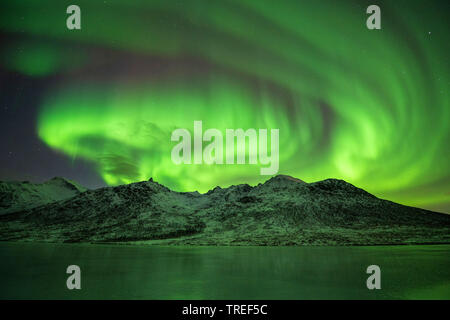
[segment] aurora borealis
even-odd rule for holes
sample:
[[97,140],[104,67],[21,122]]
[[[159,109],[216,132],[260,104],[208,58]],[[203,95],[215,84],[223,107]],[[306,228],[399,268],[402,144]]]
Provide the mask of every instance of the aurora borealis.
[[[0,27],[2,34],[1,73],[20,74],[43,84],[36,107],[35,134],[50,149],[63,155],[62,161],[73,163],[86,160],[107,185],[114,185],[145,180],[151,178],[175,190],[204,192],[218,185],[223,187],[240,183],[256,184],[269,178],[259,174],[259,165],[175,165],[171,160],[171,132],[178,127],[192,129],[193,121],[201,119],[207,128],[280,129],[280,158],[279,173],[291,175],[309,182],[330,178],[343,179],[380,197],[401,203],[446,212],[450,212],[450,180],[449,163],[450,113],[448,100],[449,76],[448,1],[376,1],[381,8],[382,30],[367,30],[365,23],[368,16],[365,12],[371,1],[271,1],[267,0],[187,1],[75,1],[81,8],[82,29],[69,31],[65,26],[66,10],[71,1],[18,1],[0,4]],[[31,106],[13,105],[17,115]]]

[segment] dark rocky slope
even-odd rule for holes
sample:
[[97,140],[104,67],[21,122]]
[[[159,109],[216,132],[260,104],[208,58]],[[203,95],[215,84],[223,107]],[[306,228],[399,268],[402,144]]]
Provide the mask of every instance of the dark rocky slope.
[[175,192],[151,180],[132,184],[85,191],[71,198],[50,203],[33,209],[23,210],[0,217],[0,241],[101,242],[123,242],[156,244],[197,245],[357,245],[435,243],[450,243],[450,216],[425,210],[405,206],[378,198],[342,180],[330,179],[309,184],[289,176],[278,176],[256,186],[240,185],[223,188],[217,187],[205,194]]

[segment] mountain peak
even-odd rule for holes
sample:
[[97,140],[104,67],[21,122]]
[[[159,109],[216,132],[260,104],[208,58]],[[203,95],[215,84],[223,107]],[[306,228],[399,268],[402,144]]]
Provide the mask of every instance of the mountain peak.
[[70,182],[66,179],[62,177],[56,176],[52,178],[45,182],[50,183],[66,183]]
[[266,181],[263,185],[275,185],[279,186],[292,185],[298,186],[300,184],[304,184],[306,185],[307,183],[301,180],[288,175],[281,175],[281,174],[273,177]]
[[156,191],[156,190],[163,191],[171,191],[171,190],[162,184],[161,184],[153,179],[153,177],[150,177],[148,181],[145,181],[143,182],[150,186]]
[[369,195],[372,197],[376,197],[364,190],[357,187],[350,183],[345,181],[346,180],[330,178],[324,180],[315,182],[310,184],[310,186],[320,189],[320,190],[338,192],[355,193]]
[[44,184],[51,185],[55,185],[62,186],[75,190],[79,192],[83,192],[87,190],[86,188],[73,181],[66,179],[62,177],[56,176],[45,182],[44,183]]
[[71,198],[86,191],[86,189],[76,183],[60,177],[55,177],[43,183],[19,182],[15,181],[11,182],[0,182],[0,216],[6,214],[29,209],[43,205]]

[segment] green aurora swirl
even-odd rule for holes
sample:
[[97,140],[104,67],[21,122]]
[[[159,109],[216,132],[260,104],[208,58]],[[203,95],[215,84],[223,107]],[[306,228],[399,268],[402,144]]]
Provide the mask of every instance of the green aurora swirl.
[[[57,75],[64,78],[63,82],[49,90],[41,105],[38,120],[38,135],[48,146],[65,154],[72,160],[79,158],[91,161],[105,182],[110,185],[146,180],[150,177],[163,184],[180,191],[206,191],[217,185],[224,187],[239,183],[257,184],[268,178],[259,174],[259,165],[174,165],[169,157],[174,144],[170,140],[170,133],[177,128],[192,129],[194,120],[202,120],[204,128],[280,128],[280,173],[294,176],[310,182],[332,177],[343,179],[378,196],[405,204],[445,211],[450,211],[449,128],[448,20],[445,14],[446,5],[435,1],[378,1],[382,14],[382,30],[368,30],[365,25],[368,1],[198,1],[97,1],[78,1],[82,14],[82,31],[69,31],[65,27],[67,1],[52,2],[19,0],[7,5],[0,15],[0,29],[9,33],[25,35],[18,43],[28,49],[15,54],[16,43],[5,50],[2,59],[7,67],[30,76],[49,77]],[[76,71],[93,69],[91,47],[137,55],[146,61],[162,60],[169,71],[147,77],[133,68],[123,68],[110,77],[75,77]],[[180,64],[192,66],[181,72],[175,72]],[[76,53],[67,48],[74,44],[80,48]],[[132,65],[130,61],[121,61],[124,66]],[[194,62],[204,67],[195,69]]]

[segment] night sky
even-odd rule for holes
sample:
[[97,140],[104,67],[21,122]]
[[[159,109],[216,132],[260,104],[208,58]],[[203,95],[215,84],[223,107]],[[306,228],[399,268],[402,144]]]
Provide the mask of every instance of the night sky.
[[[171,132],[177,128],[192,129],[194,120],[202,120],[204,128],[263,128],[280,130],[280,174],[288,174],[309,182],[330,178],[343,179],[380,197],[404,204],[450,213],[449,137],[449,36],[449,1],[242,1],[143,1],[78,1],[16,0],[0,3],[0,180],[27,180],[41,182],[57,175],[74,180],[90,188],[153,179],[175,190],[204,192],[218,185],[223,187],[240,183],[256,184],[269,178],[259,174],[260,165],[175,165],[170,157],[174,143],[170,141]],[[381,7],[382,30],[366,29],[366,9],[372,3]],[[66,7],[77,3],[81,9],[81,30],[67,30],[66,25]]]

